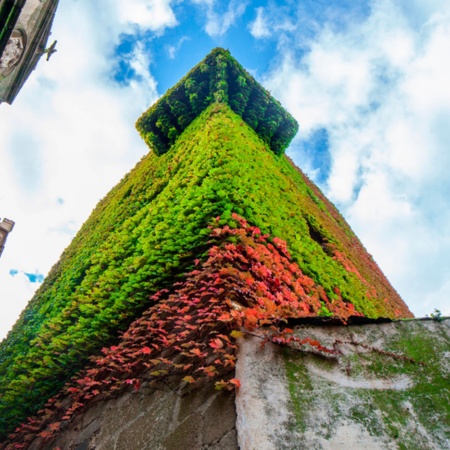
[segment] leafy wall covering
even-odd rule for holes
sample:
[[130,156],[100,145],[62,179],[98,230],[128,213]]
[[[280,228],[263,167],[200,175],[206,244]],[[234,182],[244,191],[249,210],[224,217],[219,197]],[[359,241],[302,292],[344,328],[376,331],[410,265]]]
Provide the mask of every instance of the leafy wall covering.
[[283,153],[297,132],[298,125],[295,119],[260,85],[253,78],[226,50],[217,47],[198,65],[194,68],[175,86],[166,93],[163,98],[142,115],[137,122],[137,129],[149,147],[159,154],[167,152],[186,127],[209,105],[214,102],[227,103],[233,111],[243,119],[276,154]]
[[[290,264],[294,264],[298,279],[308,279],[310,300],[302,314],[287,308],[285,315],[335,316],[345,320],[352,314],[370,317],[412,317],[411,313],[335,208],[306,176],[280,151],[292,137],[274,132],[269,140],[267,132],[248,123],[248,115],[232,106],[233,96],[226,90],[229,99],[216,98],[195,114],[195,118],[173,139],[169,137],[170,129],[154,125],[169,132],[158,135],[166,144],[159,148],[144,128],[173,97],[173,90],[140,119],[138,126],[154,151],[145,156],[98,205],[34,296],[5,340],[0,343],[0,433],[3,437],[40,408],[53,396],[104,347],[115,345],[131,323],[160,300],[154,295],[164,289],[170,294],[198,264],[207,261],[214,243],[210,227],[235,229],[242,225],[241,220],[258,229],[273,245],[281,239],[286,246]],[[286,285],[287,281],[275,276],[274,284]],[[233,331],[231,326],[219,332],[227,336]],[[289,287],[289,291],[299,295],[297,289]],[[222,51],[218,54],[227,57],[228,53]],[[188,84],[190,75],[182,82]]]

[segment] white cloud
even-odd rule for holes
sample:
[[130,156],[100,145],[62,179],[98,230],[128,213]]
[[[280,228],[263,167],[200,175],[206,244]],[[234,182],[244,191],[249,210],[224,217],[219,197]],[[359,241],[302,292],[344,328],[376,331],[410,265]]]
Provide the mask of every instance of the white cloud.
[[180,50],[183,43],[190,40],[191,39],[187,36],[182,36],[184,37],[181,37],[176,45],[171,45],[167,46],[167,51],[170,59],[175,59],[176,55],[179,51]]
[[205,32],[212,37],[220,37],[226,33],[244,13],[247,6],[247,1],[239,0],[230,0],[226,9],[224,11],[222,2],[217,3],[215,0],[191,0],[192,3],[201,7],[205,11],[206,17]]
[[372,2],[372,10],[366,20],[350,23],[343,29],[325,25],[309,43],[307,54],[300,61],[294,50],[299,49],[300,29],[280,42],[280,51],[284,53],[277,68],[266,79],[265,84],[297,118],[300,124],[300,136],[307,137],[314,130],[324,126],[328,130],[332,167],[325,189],[328,196],[339,205],[360,237],[413,311],[421,316],[436,308],[448,311],[450,259],[450,212],[448,196],[450,181],[447,174],[450,163],[448,144],[450,137],[450,92],[447,81],[450,75],[450,25],[448,4],[436,1],[433,7],[419,8],[421,2],[415,2],[417,13],[407,12],[392,0],[381,0]]
[[7,332],[37,287],[37,283],[30,283],[25,274],[9,275],[10,269],[32,273],[47,273],[96,204],[148,150],[134,128],[135,119],[157,98],[157,84],[149,70],[150,60],[142,42],[137,42],[128,62],[137,76],[126,86],[121,86],[112,80],[114,72],[114,50],[122,34],[139,26],[158,32],[176,23],[168,1],[140,1],[126,2],[114,1],[109,9],[88,0],[73,2],[60,2],[51,37],[58,40],[57,52],[48,63],[42,59],[11,107],[3,103],[0,107],[0,207],[0,217],[7,217],[15,221],[16,225],[9,237],[0,264],[0,338]]
[[161,33],[165,28],[177,25],[177,20],[171,7],[172,0],[114,0],[112,3],[117,10],[117,20],[128,24],[133,25],[159,33]]
[[32,284],[24,274],[19,274],[13,277],[5,270],[5,266],[10,261],[6,260],[6,254],[0,262],[0,283],[2,292],[0,305],[1,323],[2,321],[1,332],[1,337],[4,336],[12,324],[16,321],[24,307],[23,299],[30,299],[35,291],[36,283]]
[[296,31],[296,27],[291,16],[289,7],[286,9],[282,6],[271,2],[267,7],[259,7],[255,8],[256,14],[254,21],[250,23],[248,27],[251,34],[255,39],[265,39],[277,36],[282,42],[284,33]]
[[[302,139],[323,126],[328,132],[332,165],[326,188],[327,193],[342,209],[354,229],[415,313],[422,316],[436,308],[449,313],[450,234],[449,181],[450,154],[447,149],[450,138],[450,92],[448,88],[450,39],[449,2],[441,0],[381,0],[373,2],[370,16],[366,20],[350,21],[344,29],[322,25],[314,39],[304,34],[305,18],[280,8],[259,8],[262,25],[252,24],[255,37],[267,33],[278,39],[279,63],[264,83],[300,121]],[[49,62],[41,61],[12,106],[0,105],[0,215],[17,221],[0,261],[0,337],[8,330],[36,287],[25,275],[9,276],[9,269],[46,274],[99,200],[148,150],[134,129],[135,120],[157,97],[157,84],[149,69],[153,57],[139,40],[125,58],[136,75],[125,87],[113,82],[116,59],[115,49],[124,33],[134,33],[140,38],[150,30],[157,36],[177,24],[171,1],[112,0],[108,9],[100,2],[79,0],[75,2],[60,2],[51,38],[58,39],[58,51]],[[215,38],[224,35],[243,15],[248,2],[204,0],[190,0],[204,10],[206,17],[206,32]],[[298,50],[311,49],[301,61],[298,56]],[[303,156],[292,154],[298,162]]]
[[257,39],[266,38],[272,35],[268,25],[264,12],[264,7],[257,7],[256,10],[256,18],[249,26],[250,33]]
[[131,87],[139,87],[136,85],[141,85],[146,86],[149,92],[155,93],[157,89],[157,85],[156,81],[150,73],[149,69],[151,62],[149,56],[149,52],[145,48],[144,44],[139,41],[135,43],[133,51],[129,62],[130,66],[134,71],[135,75],[134,79],[131,80]]

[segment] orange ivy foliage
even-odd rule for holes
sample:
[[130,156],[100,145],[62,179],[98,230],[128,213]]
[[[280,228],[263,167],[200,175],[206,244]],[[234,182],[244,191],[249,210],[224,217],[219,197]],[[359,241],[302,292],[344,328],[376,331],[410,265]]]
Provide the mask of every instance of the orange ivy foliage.
[[153,306],[129,327],[117,345],[102,349],[102,354],[93,358],[91,367],[71,380],[59,394],[48,401],[44,408],[26,423],[20,425],[0,449],[25,449],[34,438],[50,439],[56,432],[64,429],[75,415],[96,401],[117,395],[130,387],[139,390],[144,382],[168,383],[172,380],[201,384],[216,379],[216,389],[234,389],[240,386],[239,380],[231,378],[234,371],[237,346],[234,339],[242,335],[242,330],[250,332],[262,326],[272,325],[271,333],[267,335],[272,342],[283,344],[307,345],[323,353],[336,353],[331,349],[324,348],[319,342],[308,339],[299,340],[290,334],[292,330],[279,328],[287,318],[311,317],[325,314],[340,318],[344,323],[351,315],[359,315],[351,304],[343,301],[336,289],[337,299],[330,300],[323,289],[302,273],[297,264],[292,263],[285,242],[277,238],[272,239],[237,215],[232,216],[238,225],[235,229],[228,226],[212,229],[210,254],[205,262],[196,261],[197,269],[187,275],[185,281],[175,284],[172,290],[163,289],[151,297]]

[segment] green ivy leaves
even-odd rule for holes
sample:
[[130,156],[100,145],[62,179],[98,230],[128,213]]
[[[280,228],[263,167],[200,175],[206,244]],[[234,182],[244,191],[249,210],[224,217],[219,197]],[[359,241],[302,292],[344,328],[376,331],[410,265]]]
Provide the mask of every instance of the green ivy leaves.
[[312,183],[285,158],[276,156],[262,139],[226,103],[210,105],[176,140],[171,151],[159,157],[151,152],[100,202],[32,299],[6,340],[0,343],[0,435],[4,435],[41,406],[102,347],[113,344],[134,319],[151,306],[151,295],[163,288],[171,287],[194,267],[194,259],[205,259],[211,244],[209,224],[217,220],[220,226],[236,226],[233,213],[241,215],[251,224],[270,234],[286,241],[293,260],[321,289],[331,305],[339,298],[354,305],[356,311],[370,317],[390,317],[407,316],[409,312],[336,210]]
[[170,90],[154,105],[138,119],[136,126],[142,137],[152,150],[159,155],[166,153],[175,142],[180,134],[211,102],[222,103],[227,103],[235,113],[241,116],[244,120],[276,154],[282,154],[298,131],[298,125],[295,119],[260,85],[251,76],[226,50],[218,48],[212,51],[203,61],[189,72],[175,87]]

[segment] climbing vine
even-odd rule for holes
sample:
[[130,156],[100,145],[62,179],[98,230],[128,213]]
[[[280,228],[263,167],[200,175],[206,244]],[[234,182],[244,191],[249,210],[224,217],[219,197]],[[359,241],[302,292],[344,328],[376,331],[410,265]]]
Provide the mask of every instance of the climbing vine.
[[37,436],[46,439],[50,438],[71,420],[73,416],[95,401],[116,395],[129,388],[139,389],[143,383],[167,383],[172,379],[191,384],[201,384],[213,379],[217,389],[232,389],[239,386],[239,381],[229,376],[234,371],[237,347],[235,340],[245,332],[251,332],[269,325],[272,332],[265,336],[274,343],[308,345],[324,352],[333,352],[311,339],[296,340],[291,330],[281,327],[287,318],[316,316],[324,305],[336,316],[344,321],[351,315],[357,314],[352,305],[344,302],[330,302],[323,290],[292,261],[284,241],[262,234],[260,229],[249,225],[242,217],[232,214],[237,226],[213,227],[211,231],[211,245],[206,262],[194,261],[197,267],[189,273],[184,281],[176,283],[173,289],[162,289],[151,297],[153,305],[141,317],[132,323],[117,345],[103,348],[101,354],[93,359],[91,366],[73,379],[33,417],[19,427],[9,437],[10,441],[5,448],[21,448]]
[[[153,294],[182,281],[195,267],[195,258],[203,262],[209,257],[210,224],[214,217],[221,216],[216,228],[237,227],[234,212],[265,233],[283,239],[289,247],[291,260],[301,271],[301,283],[287,287],[280,275],[290,278],[280,269],[269,290],[281,286],[278,296],[302,296],[301,288],[312,298],[310,307],[297,299],[299,311],[324,317],[351,314],[351,308],[367,317],[404,317],[410,315],[405,305],[379,271],[374,270],[375,264],[339,214],[312,183],[283,156],[276,156],[260,138],[224,103],[214,103],[196,118],[177,140],[170,152],[160,156],[149,154],[101,201],[35,295],[6,339],[0,343],[0,440],[20,423],[44,406],[45,400],[53,396],[105,346],[117,345],[118,333],[126,331],[130,324],[154,303]],[[249,310],[257,316],[264,307],[264,298],[271,298],[256,281],[261,274],[250,272],[242,282],[244,290],[257,291],[259,300]],[[273,314],[283,317],[286,305],[275,303]],[[276,248],[277,239],[267,241]]]
[[233,111],[245,121],[276,154],[282,154],[286,149],[298,130],[298,125],[295,119],[260,85],[253,78],[225,49],[217,48],[207,55],[205,59],[188,73],[176,86],[171,89],[153,106],[139,118],[136,125],[139,132],[150,148],[160,155],[166,153],[189,124],[208,106],[213,102],[227,103]]

